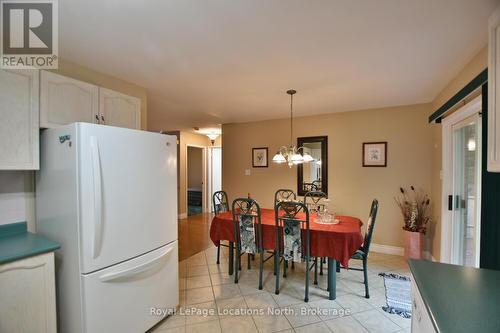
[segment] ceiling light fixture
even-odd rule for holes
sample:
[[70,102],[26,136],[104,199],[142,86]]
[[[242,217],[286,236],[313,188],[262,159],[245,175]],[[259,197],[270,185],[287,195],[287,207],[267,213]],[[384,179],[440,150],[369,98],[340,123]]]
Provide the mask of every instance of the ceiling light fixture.
[[[290,146],[282,146],[274,156],[272,160],[273,162],[278,164],[287,163],[290,168],[294,165],[311,162],[315,159],[308,153],[304,152],[304,147],[296,147],[293,143],[293,96],[297,91],[292,89],[285,92],[290,95]],[[302,150],[302,154],[298,151]]]
[[207,136],[210,140],[212,145],[214,145],[216,139],[218,138],[219,134],[215,133],[210,133],[206,134]]

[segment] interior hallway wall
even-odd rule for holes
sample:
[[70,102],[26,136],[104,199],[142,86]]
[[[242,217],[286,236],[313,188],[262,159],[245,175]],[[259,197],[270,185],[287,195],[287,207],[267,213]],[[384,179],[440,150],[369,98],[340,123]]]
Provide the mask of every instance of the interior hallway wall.
[[179,166],[179,176],[178,183],[179,187],[178,210],[179,215],[182,219],[187,216],[187,190],[188,186],[187,179],[187,162],[187,147],[190,145],[202,147],[206,147],[211,146],[211,143],[207,136],[199,134],[186,131],[180,131],[179,150],[179,158],[178,162]]

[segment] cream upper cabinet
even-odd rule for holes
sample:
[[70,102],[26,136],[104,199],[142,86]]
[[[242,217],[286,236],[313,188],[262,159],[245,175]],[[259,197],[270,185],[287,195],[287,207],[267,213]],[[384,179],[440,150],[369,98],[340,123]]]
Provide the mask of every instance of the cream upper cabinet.
[[51,252],[0,265],[0,332],[57,333],[56,312],[55,275],[54,270],[54,254]]
[[34,170],[39,169],[39,70],[24,70],[0,70],[0,170]]
[[99,109],[101,117],[101,122],[107,125],[136,129],[141,129],[140,99],[105,88],[99,88]]
[[500,5],[490,17],[489,22],[489,42],[488,87],[488,146],[487,167],[489,172],[500,172]]
[[46,128],[50,128],[75,122],[93,122],[97,123],[98,109],[98,98],[99,90],[98,86],[46,71],[41,71],[40,106],[40,127]]

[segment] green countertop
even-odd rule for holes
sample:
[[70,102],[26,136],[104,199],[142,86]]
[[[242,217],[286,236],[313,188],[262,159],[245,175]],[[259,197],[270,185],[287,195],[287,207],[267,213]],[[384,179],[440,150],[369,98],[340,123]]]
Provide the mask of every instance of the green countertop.
[[417,286],[436,330],[441,333],[479,332],[483,333],[492,332],[500,332],[500,271],[481,269],[410,259],[409,265]]
[[16,223],[0,226],[0,264],[2,264],[40,254],[54,251],[60,248],[59,244],[43,237],[29,232],[27,232],[27,226],[26,222],[19,222],[21,223]]

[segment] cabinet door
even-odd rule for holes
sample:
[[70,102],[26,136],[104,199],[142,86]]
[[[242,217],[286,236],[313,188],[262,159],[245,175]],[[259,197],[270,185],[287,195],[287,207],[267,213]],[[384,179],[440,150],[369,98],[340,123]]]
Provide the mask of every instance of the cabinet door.
[[0,266],[0,317],[0,332],[21,332],[39,333],[56,332],[57,328],[56,322],[54,257],[52,252],[5,264]]
[[39,168],[39,70],[0,70],[0,170],[31,170]]
[[99,110],[102,117],[101,120],[107,125],[135,129],[141,129],[140,116],[140,99],[111,90],[104,88],[99,88]]
[[436,332],[433,324],[429,314],[418,289],[416,285],[413,275],[411,276],[412,300],[412,307],[411,330],[412,333],[431,333]]
[[488,146],[487,167],[489,172],[500,172],[500,5],[491,16],[489,20],[489,53],[488,76]]
[[40,108],[40,126],[44,128],[50,128],[75,122],[98,122],[96,117],[98,113],[98,87],[94,85],[67,77],[50,72],[41,71]]

